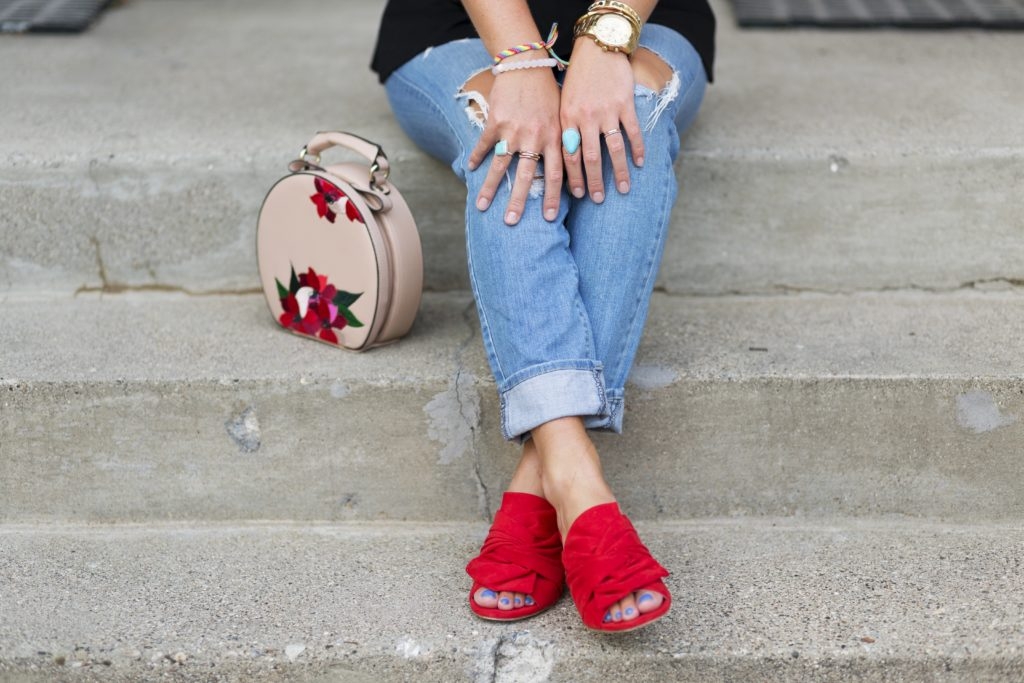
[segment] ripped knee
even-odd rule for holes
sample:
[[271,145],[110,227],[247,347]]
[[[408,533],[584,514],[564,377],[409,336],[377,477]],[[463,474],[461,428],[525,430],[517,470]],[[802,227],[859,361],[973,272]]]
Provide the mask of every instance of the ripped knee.
[[466,103],[465,111],[471,123],[483,130],[488,114],[488,107],[487,100],[494,82],[494,76],[488,67],[471,75],[456,94],[456,99],[464,99]]
[[632,56],[631,61],[635,82],[657,92],[663,89],[672,78],[673,70],[658,54],[645,47],[639,47]]
[[634,79],[636,84],[650,91],[648,98],[657,98],[655,105],[643,125],[644,130],[651,130],[664,110],[678,97],[680,86],[679,74],[659,55],[648,48],[642,47],[634,52],[631,58],[631,62],[634,73]]

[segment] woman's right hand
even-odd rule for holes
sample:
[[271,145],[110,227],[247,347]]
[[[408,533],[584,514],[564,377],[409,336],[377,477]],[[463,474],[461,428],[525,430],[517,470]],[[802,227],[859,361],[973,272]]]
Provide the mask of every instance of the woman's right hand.
[[[485,181],[476,199],[476,207],[483,212],[489,208],[516,152],[527,151],[543,154],[544,195],[542,212],[546,220],[553,221],[558,215],[563,172],[560,131],[560,90],[550,69],[531,68],[504,72],[493,77],[493,85],[487,99],[488,109],[485,127],[468,160],[469,170],[475,170],[493,149],[499,140],[507,141],[509,155],[493,156]],[[505,210],[505,223],[510,226],[517,224],[523,214],[538,162],[525,157],[519,157],[510,199]]]

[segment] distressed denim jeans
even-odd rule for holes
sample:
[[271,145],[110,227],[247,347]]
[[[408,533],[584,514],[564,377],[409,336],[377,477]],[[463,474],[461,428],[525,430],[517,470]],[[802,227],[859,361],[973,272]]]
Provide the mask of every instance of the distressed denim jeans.
[[[519,224],[508,228],[502,219],[511,191],[511,182],[502,182],[488,211],[480,212],[474,205],[491,160],[490,156],[474,171],[467,170],[467,158],[479,138],[487,108],[480,94],[463,91],[466,81],[492,63],[480,39],[465,39],[430,48],[403,65],[384,84],[398,123],[418,146],[449,165],[467,185],[466,232],[468,267],[486,352],[499,391],[503,437],[522,441],[533,428],[560,417],[581,416],[587,428],[622,432],[624,387],[639,344],[677,192],[673,163],[679,151],[679,134],[693,122],[705,93],[706,77],[698,53],[681,34],[660,25],[646,25],[639,43],[662,58],[672,70],[672,78],[661,91],[635,85],[635,104],[645,141],[645,163],[641,169],[630,164],[631,190],[626,194],[617,193],[606,148],[602,162],[606,190],[603,204],[596,204],[587,197],[576,199],[563,186],[559,216],[552,223],[542,218],[541,180],[532,190]],[[515,178],[515,160],[507,178]]]

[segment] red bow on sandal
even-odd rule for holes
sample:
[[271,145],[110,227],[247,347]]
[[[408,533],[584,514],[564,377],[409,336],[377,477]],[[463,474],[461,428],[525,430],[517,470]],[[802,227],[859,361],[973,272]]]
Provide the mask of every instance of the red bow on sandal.
[[[557,524],[556,511],[544,498],[526,493],[506,492],[488,535],[484,542],[479,555],[468,563],[466,571],[474,579],[469,598],[471,610],[481,618],[499,621],[512,621],[536,615],[555,604],[564,591],[564,572],[561,559],[562,546]],[[522,593],[533,597],[533,603],[508,610],[483,607],[476,602],[473,596],[482,587],[498,592],[503,591]]]
[[[621,512],[616,502],[594,506],[585,511],[575,520],[567,534],[562,557],[571,594],[585,625],[592,630],[611,632],[632,630],[648,624],[661,617],[669,611],[671,600],[670,594],[661,579],[670,574],[650,554],[627,517]],[[615,622],[603,620],[608,608],[630,592],[651,591],[664,595],[664,600],[659,607],[632,620]]]

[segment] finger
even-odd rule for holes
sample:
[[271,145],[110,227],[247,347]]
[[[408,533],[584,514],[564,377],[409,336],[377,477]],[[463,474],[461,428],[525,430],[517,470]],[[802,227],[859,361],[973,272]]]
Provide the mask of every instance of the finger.
[[603,202],[604,194],[603,179],[601,173],[601,144],[600,131],[595,128],[588,128],[585,132],[581,131],[582,139],[581,147],[583,163],[586,175],[586,182],[592,200],[597,203]]
[[470,154],[467,162],[469,170],[475,170],[486,157],[494,147],[498,139],[498,132],[496,126],[486,126],[484,130]]
[[[585,186],[581,158],[581,146],[578,142],[575,150],[570,154],[568,150],[563,146],[561,150],[562,154],[564,169],[568,187],[571,194],[577,198],[582,198],[585,194]],[[573,128],[570,125],[566,125],[562,130]]]
[[476,206],[478,210],[485,211],[490,207],[500,183],[503,179],[510,164],[512,158],[510,154],[493,156],[492,160],[483,184],[476,198]]
[[545,185],[543,209],[545,220],[554,221],[557,217],[560,204],[563,175],[562,160],[559,150],[560,142],[553,142],[545,151],[543,168]]
[[507,206],[504,220],[507,225],[512,226],[517,224],[522,216],[525,208],[526,201],[533,179],[534,173],[537,167],[537,161],[525,157],[519,156],[512,190],[509,202]]
[[638,119],[636,115],[635,107],[631,104],[621,116],[623,134],[628,138],[634,164],[638,167],[642,167],[644,163],[645,150],[642,132]]
[[623,194],[629,192],[630,183],[628,166],[625,149],[625,144],[621,130],[616,126],[606,128],[607,133],[604,137],[613,169],[614,185],[619,192]]

